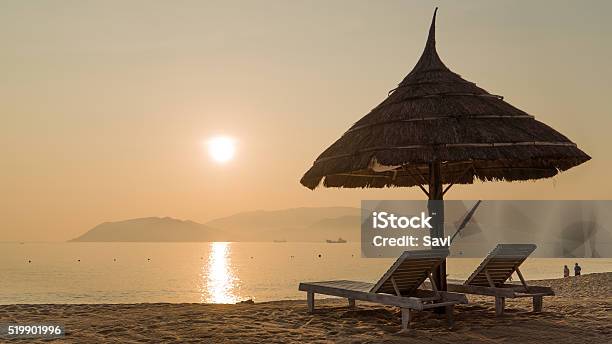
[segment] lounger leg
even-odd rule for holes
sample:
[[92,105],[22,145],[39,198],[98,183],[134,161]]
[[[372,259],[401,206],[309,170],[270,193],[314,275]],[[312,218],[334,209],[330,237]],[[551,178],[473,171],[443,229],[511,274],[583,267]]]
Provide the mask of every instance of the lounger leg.
[[539,295],[541,296],[534,296],[533,299],[533,312],[534,312],[538,313],[542,311],[543,297],[543,296]]
[[454,305],[448,305],[450,306],[446,306],[446,313],[448,324],[449,329],[453,327],[454,321],[454,314],[453,316],[454,310]]
[[309,313],[313,313],[315,308],[314,297],[314,292],[308,291],[307,294],[307,301],[308,311]]
[[401,308],[402,318],[402,330],[408,330],[410,326],[410,309],[406,308]]
[[355,309],[356,307],[355,299],[349,298],[348,299],[348,304],[350,309]]
[[500,316],[503,315],[505,306],[505,297],[501,297],[497,296],[496,295],[495,300],[496,316]]

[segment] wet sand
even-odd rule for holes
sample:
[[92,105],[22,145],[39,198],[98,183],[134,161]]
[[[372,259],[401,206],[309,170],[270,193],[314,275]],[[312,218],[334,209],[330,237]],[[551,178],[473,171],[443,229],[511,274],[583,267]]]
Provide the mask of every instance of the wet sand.
[[132,343],[220,343],[224,342],[247,343],[506,343],[609,343],[612,336],[612,273],[601,273],[556,280],[533,281],[529,283],[552,286],[557,295],[553,297],[545,297],[543,313],[531,313],[531,299],[507,299],[506,304],[506,315],[495,318],[493,298],[468,296],[470,304],[456,307],[454,328],[448,331],[444,317],[430,312],[417,312],[410,331],[400,333],[400,315],[398,309],[358,301],[356,310],[348,310],[346,300],[336,299],[317,300],[317,312],[312,315],[307,314],[305,300],[228,305],[200,304],[113,304],[65,305],[0,305],[0,323],[13,323],[52,322],[65,324],[67,335],[59,340],[12,340],[8,342],[35,342],[100,343],[109,342]]

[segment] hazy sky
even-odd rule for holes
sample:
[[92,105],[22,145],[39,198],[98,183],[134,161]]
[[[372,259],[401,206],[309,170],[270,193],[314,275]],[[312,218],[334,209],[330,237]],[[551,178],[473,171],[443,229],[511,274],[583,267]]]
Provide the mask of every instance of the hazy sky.
[[[454,187],[448,199],[612,199],[611,170],[612,22],[612,1],[540,1],[269,1],[5,1],[0,2],[0,240],[64,240],[77,236],[100,222],[147,216],[165,216],[202,221],[246,210],[335,205],[359,206],[360,199],[423,199],[419,188],[371,190],[320,189],[311,192],[298,183],[317,155],[378,103],[412,69],[422,51],[434,6],[439,5],[437,32],[438,51],[444,62],[454,71],[564,133],[594,159],[553,179],[519,183],[491,183]],[[239,142],[235,161],[222,165],[211,162],[202,142],[216,134],[233,135]]]

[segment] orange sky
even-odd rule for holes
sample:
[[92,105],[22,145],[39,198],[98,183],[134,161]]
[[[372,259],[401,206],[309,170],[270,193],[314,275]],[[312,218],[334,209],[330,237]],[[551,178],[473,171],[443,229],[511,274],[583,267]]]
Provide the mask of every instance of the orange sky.
[[[306,190],[298,181],[318,154],[379,102],[411,69],[422,52],[434,5],[431,1],[271,1],[96,1],[3,1],[0,7],[0,117],[0,218],[0,240],[67,240],[101,222],[147,216],[166,216],[201,221],[246,210],[335,205],[359,206],[360,199],[423,199],[419,189],[371,190]],[[612,9],[610,1],[590,1],[587,7],[572,1],[455,2],[438,1],[437,49],[444,62],[454,71],[564,133],[594,159],[553,179],[534,182],[480,184],[456,187],[447,196],[456,199],[608,199],[612,197],[610,144],[612,77],[612,25],[607,17]],[[201,143],[215,134],[229,134],[238,140],[236,159],[223,165],[213,163]]]

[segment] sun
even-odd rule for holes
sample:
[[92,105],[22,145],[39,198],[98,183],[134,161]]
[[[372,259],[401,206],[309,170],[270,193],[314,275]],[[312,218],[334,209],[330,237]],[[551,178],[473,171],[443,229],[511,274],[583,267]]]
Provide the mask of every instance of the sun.
[[209,139],[207,143],[209,154],[213,160],[219,163],[225,163],[233,159],[236,151],[235,146],[235,141],[233,138],[225,136],[219,136]]

